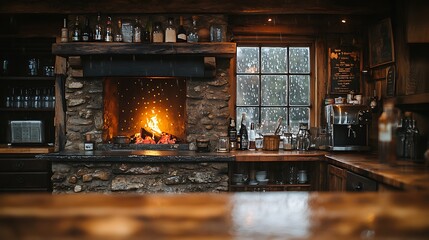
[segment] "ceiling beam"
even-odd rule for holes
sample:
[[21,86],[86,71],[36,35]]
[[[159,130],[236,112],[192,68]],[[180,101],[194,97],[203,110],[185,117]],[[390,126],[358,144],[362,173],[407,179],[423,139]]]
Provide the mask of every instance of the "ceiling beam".
[[233,0],[166,0],[162,1],[154,0],[137,1],[133,0],[105,0],[101,1],[87,0],[75,0],[71,1],[67,0],[15,0],[11,1],[1,1],[0,6],[0,14],[21,14],[32,13],[55,14],[91,14],[99,12],[112,14],[119,13],[126,13],[157,14],[176,13],[199,14],[218,13],[225,14],[342,14],[346,15],[361,14],[382,14],[388,12],[393,4],[388,0],[347,0],[343,1],[333,0]]

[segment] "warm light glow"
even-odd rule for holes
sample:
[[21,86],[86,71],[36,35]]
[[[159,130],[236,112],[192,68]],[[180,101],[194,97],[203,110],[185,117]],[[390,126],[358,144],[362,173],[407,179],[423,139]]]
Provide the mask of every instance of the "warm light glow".
[[158,124],[158,120],[156,115],[154,116],[149,119],[147,119],[147,126],[155,133],[162,134],[162,132],[159,127]]
[[268,22],[272,22],[272,18],[268,18],[267,20]]
[[341,21],[343,24],[347,23],[347,20],[346,19],[342,19]]

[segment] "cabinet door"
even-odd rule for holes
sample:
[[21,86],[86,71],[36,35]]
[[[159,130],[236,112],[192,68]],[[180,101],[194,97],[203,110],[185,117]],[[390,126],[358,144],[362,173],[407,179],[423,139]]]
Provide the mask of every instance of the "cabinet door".
[[331,191],[346,191],[346,170],[336,167],[332,165],[328,165],[328,190]]

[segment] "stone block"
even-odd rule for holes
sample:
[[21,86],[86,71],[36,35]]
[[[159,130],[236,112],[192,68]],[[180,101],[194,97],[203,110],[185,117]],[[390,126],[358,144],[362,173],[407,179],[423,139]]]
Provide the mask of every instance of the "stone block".
[[177,185],[186,183],[186,178],[185,178],[182,176],[172,176],[170,177],[166,177],[168,178],[164,179],[163,183],[167,185]]
[[109,180],[111,175],[109,171],[105,170],[95,170],[95,171],[92,175],[94,179],[98,179],[104,181],[105,181]]
[[93,177],[92,178],[92,174],[84,174],[82,177],[82,181],[84,182],[88,182],[92,181]]
[[62,182],[66,179],[67,175],[63,173],[54,172],[52,176],[51,177],[51,181],[54,182],[58,182],[56,183]]

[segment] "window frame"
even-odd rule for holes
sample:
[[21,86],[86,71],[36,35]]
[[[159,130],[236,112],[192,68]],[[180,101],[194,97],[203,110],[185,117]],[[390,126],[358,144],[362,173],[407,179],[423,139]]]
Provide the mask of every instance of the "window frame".
[[[305,41],[301,42],[275,43],[270,42],[268,43],[237,43],[237,48],[242,47],[259,47],[259,72],[254,74],[237,73],[237,56],[235,56],[233,63],[233,72],[234,80],[232,85],[234,90],[232,92],[234,104],[233,115],[237,122],[239,121],[237,114],[237,108],[244,107],[255,107],[259,109],[259,117],[258,121],[260,122],[262,117],[261,113],[263,108],[280,107],[290,108],[293,107],[309,107],[309,122],[308,122],[310,126],[315,126],[317,119],[316,99],[316,95],[317,91],[315,82],[316,70],[315,62],[316,62],[315,50],[314,41]],[[262,106],[262,79],[261,77],[265,75],[277,75],[284,76],[288,77],[292,75],[302,75],[309,76],[310,80],[310,94],[309,105],[297,105],[291,106],[288,101],[287,105],[279,105]],[[261,63],[262,55],[261,47],[287,47],[287,52],[289,55],[289,47],[308,47],[310,55],[310,70],[309,74],[305,73],[305,74],[290,73],[288,68],[288,73],[262,73],[262,61]],[[251,105],[237,105],[237,75],[255,75],[259,77],[259,104],[250,106]],[[290,80],[288,80],[288,92],[289,90]],[[289,66],[289,58],[287,63]]]

